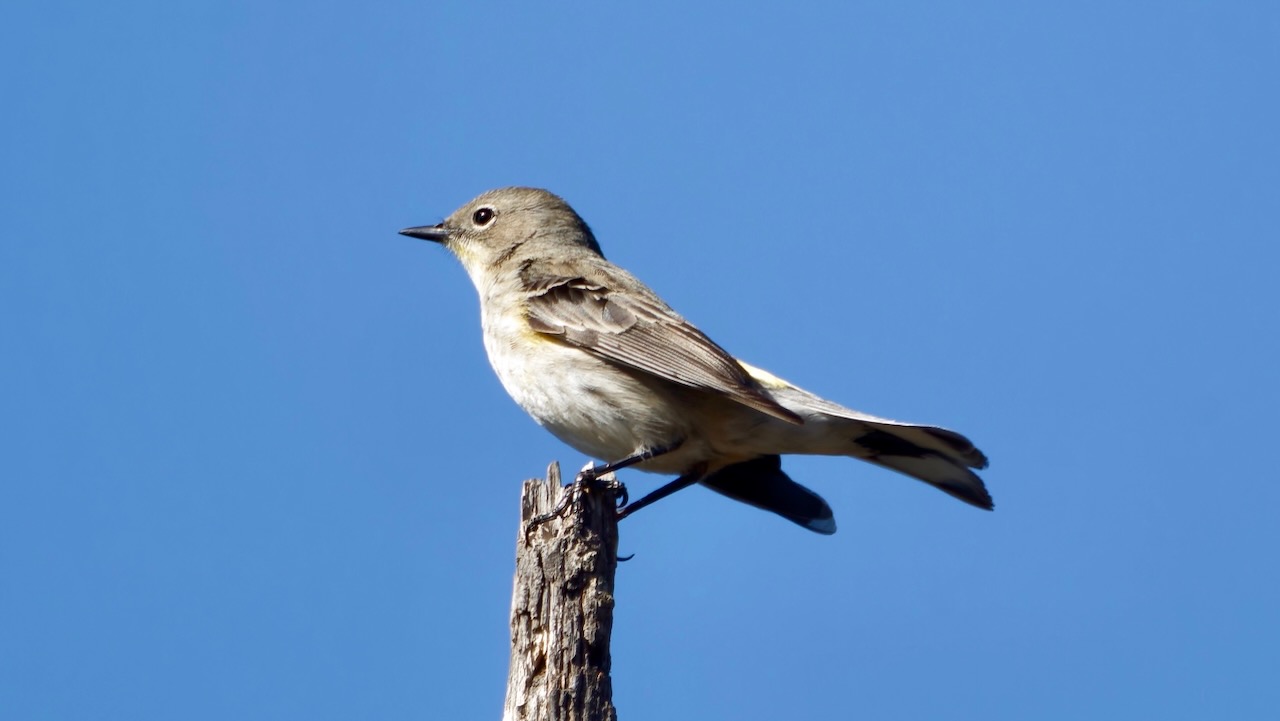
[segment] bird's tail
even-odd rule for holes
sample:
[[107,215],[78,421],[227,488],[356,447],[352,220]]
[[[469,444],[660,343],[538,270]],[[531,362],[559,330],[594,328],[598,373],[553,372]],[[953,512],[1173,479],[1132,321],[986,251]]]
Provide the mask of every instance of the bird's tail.
[[826,535],[835,534],[836,526],[831,508],[819,495],[790,479],[781,469],[780,455],[770,455],[728,466],[699,481],[703,485],[730,498],[777,514],[814,532]]

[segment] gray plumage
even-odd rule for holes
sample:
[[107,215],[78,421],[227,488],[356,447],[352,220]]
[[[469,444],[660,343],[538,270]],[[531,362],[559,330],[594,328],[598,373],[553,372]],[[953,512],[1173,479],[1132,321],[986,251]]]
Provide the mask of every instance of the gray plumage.
[[835,532],[833,513],[820,496],[789,479],[781,469],[780,454],[848,455],[909,475],[979,508],[992,509],[992,499],[974,470],[986,467],[987,459],[966,437],[951,430],[876,417],[835,404],[732,357],[625,270],[607,261],[586,223],[559,197],[537,188],[508,188],[484,193],[437,225],[406,229],[404,234],[441,243],[459,258],[479,292],[486,352],[505,389],[534,419],[575,449],[604,461],[615,461],[647,451],[664,450],[636,465],[638,469],[690,478],[728,497],[769,510],[819,533]]

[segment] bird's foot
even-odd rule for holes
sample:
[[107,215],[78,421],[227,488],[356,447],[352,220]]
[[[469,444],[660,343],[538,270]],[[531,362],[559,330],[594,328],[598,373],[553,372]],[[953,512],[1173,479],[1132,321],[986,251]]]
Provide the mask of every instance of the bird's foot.
[[[617,480],[610,466],[599,466],[589,463],[577,474],[573,483],[569,486],[571,490],[570,495],[580,493],[591,487],[614,492],[616,498],[616,505],[618,509],[625,507],[628,501],[629,497],[625,484]],[[562,503],[566,502],[562,499]]]
[[[611,470],[606,466],[600,468],[589,462],[577,475],[573,482],[563,487],[567,490],[560,497],[555,507],[549,511],[531,518],[525,525],[525,536],[540,525],[563,515],[572,504],[576,502],[582,494],[593,488],[611,491],[615,494],[617,509],[625,508],[629,497],[625,485],[614,477]],[[558,482],[558,476],[553,482]]]

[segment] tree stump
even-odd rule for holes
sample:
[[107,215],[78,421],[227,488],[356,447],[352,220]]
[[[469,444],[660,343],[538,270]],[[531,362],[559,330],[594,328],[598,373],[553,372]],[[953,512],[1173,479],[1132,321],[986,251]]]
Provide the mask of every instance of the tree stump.
[[[552,511],[570,488],[561,488],[558,463],[550,464],[546,479],[527,480],[523,485],[511,617],[511,658],[503,721],[617,721],[612,701],[610,640],[614,605],[614,579],[617,561],[616,488],[596,482],[582,490],[562,514],[525,531],[529,519]],[[599,480],[613,481],[611,474]]]

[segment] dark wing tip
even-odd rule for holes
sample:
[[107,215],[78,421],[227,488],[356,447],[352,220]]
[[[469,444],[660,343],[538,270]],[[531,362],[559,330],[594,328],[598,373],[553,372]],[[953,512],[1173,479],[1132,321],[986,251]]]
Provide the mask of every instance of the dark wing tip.
[[988,460],[984,453],[977,448],[966,436],[948,429],[936,427],[921,427],[927,434],[951,447],[970,467],[981,470],[988,466]]
[[931,481],[932,485],[956,498],[982,510],[993,511],[995,504],[989,492],[980,478],[974,474],[970,473],[963,481]]
[[864,460],[884,466],[925,482],[966,503],[985,510],[994,510],[994,502],[982,479],[955,458],[916,446],[909,441],[889,433],[875,430],[858,437],[855,442],[871,452]]

